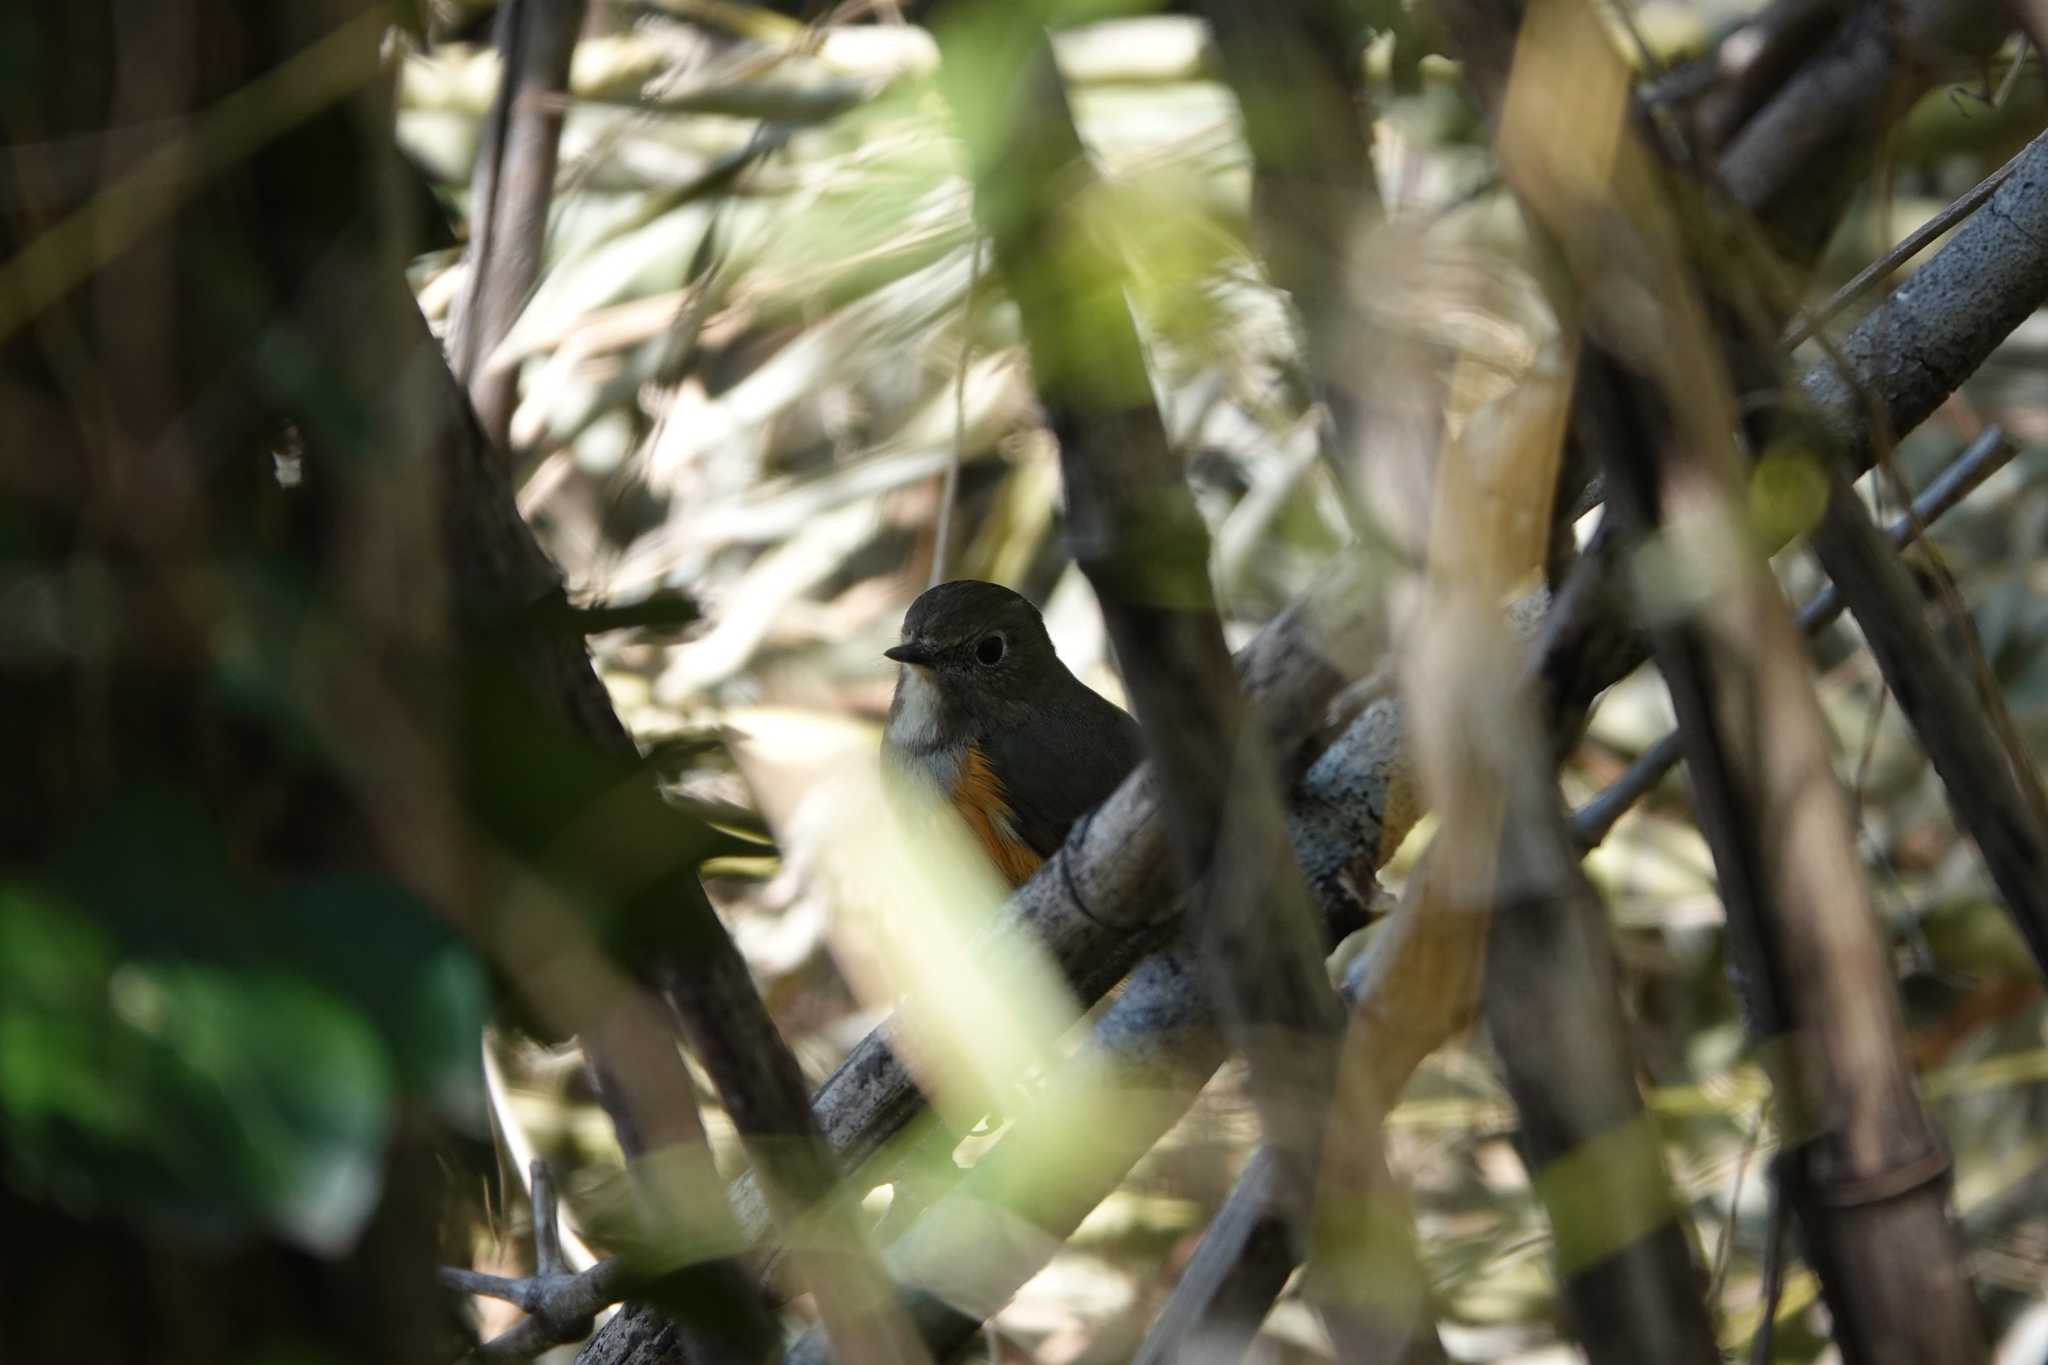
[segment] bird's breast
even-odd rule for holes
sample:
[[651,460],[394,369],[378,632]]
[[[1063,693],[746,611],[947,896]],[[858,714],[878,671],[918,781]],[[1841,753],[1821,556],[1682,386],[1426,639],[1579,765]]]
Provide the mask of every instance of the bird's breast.
[[962,779],[966,756],[965,746],[922,748],[905,747],[895,742],[893,738],[885,738],[883,749],[885,759],[900,775],[929,786],[930,794],[943,798],[949,797]]

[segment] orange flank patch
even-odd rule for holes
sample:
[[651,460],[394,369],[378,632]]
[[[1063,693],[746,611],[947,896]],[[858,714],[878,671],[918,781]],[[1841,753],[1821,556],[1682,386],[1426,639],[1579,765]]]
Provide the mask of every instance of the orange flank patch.
[[970,747],[952,794],[953,805],[997,867],[1013,887],[1025,883],[1044,861],[1022,838],[1015,828],[1014,816],[1002,784],[979,749]]

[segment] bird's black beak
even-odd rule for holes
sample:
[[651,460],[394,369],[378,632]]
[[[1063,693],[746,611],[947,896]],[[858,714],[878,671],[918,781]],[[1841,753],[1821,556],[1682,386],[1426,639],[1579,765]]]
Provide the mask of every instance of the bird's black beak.
[[916,666],[929,666],[935,661],[935,656],[929,648],[919,642],[906,642],[884,650],[884,657],[896,662]]

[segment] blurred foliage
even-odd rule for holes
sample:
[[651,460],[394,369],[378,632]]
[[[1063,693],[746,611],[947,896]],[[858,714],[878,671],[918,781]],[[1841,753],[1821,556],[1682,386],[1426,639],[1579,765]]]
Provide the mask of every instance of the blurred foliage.
[[395,883],[340,874],[266,887],[237,870],[219,828],[169,789],[140,785],[80,830],[45,880],[0,887],[0,1124],[12,1181],[79,1214],[119,1214],[220,1244],[262,1227],[320,1252],[348,1248],[379,1197],[384,1147],[401,1104],[424,1104],[461,1129],[478,1130],[483,1099],[474,1057],[487,1003],[486,981],[472,952]]

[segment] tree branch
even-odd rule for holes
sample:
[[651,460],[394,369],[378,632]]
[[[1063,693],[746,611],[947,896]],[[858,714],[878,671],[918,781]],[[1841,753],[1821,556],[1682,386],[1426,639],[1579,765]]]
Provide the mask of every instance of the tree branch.
[[500,73],[499,91],[486,118],[471,183],[469,271],[450,338],[451,363],[468,392],[483,429],[496,449],[507,450],[511,417],[517,400],[517,368],[491,364],[491,354],[514,325],[539,274],[554,183],[572,58],[585,13],[585,0],[504,0],[494,27]]
[[1946,71],[1971,69],[2010,24],[2003,0],[1864,0],[1819,51],[1729,138],[1718,159],[1718,178],[1731,196],[1801,257],[1819,252],[1837,217],[1836,207],[1870,167],[1884,130],[1892,126],[1911,100]]
[[[1909,512],[1894,519],[1885,533],[1891,548],[1903,549],[2010,461],[2016,450],[2001,428],[1993,425],[1978,436],[1919,494]],[[1682,757],[1681,737],[1674,729],[1640,753],[1623,774],[1575,812],[1572,819],[1574,835],[1582,848],[1590,848],[1603,840],[1621,816],[1664,778]],[[1840,590],[1830,583],[1797,612],[1795,623],[1802,634],[1814,635],[1838,618],[1844,608]]]
[[855,1195],[840,1179],[840,1168],[816,1127],[801,1070],[776,1031],[736,949],[722,930],[715,937],[703,936],[692,954],[666,953],[653,965],[656,977],[690,1047],[709,1072],[758,1172],[783,1243],[813,1295],[844,1365],[929,1360],[910,1323],[896,1312]]
[[[885,1314],[879,1321],[855,1304],[887,1304],[879,1291],[861,1299],[862,1279],[878,1287],[880,1277],[850,1204],[830,1191],[837,1171],[815,1136],[801,1072],[768,1015],[688,859],[699,827],[665,804],[597,678],[581,638],[545,630],[471,642],[479,654],[518,681],[519,700],[487,694],[477,713],[521,728],[538,726],[579,747],[545,795],[562,827],[552,843],[548,870],[597,900],[608,913],[614,953],[644,963],[711,1072],[756,1161],[765,1167],[786,1238],[804,1243],[816,1229],[826,1267],[807,1261],[826,1320],[846,1337],[850,1359],[917,1360],[918,1349]],[[451,373],[434,350],[415,422],[437,422],[432,449],[456,600],[487,615],[518,611],[561,594],[559,577],[519,517],[503,462],[489,446]],[[695,1268],[702,1285],[726,1296],[719,1304],[742,1339],[766,1325],[748,1292],[734,1293],[735,1266],[720,1259]],[[567,1014],[575,1026],[601,1022],[615,1001],[600,1001],[588,984],[571,991]],[[402,304],[423,347],[433,347],[415,303],[406,295]],[[616,1074],[627,1053],[611,1050],[601,1060]],[[658,1095],[665,1077],[649,1076],[639,1093]],[[499,669],[480,666],[477,676],[495,680]],[[387,382],[379,391],[404,392],[406,386]],[[520,943],[529,954],[545,945]]]
[[2008,749],[1990,727],[1986,704],[1955,665],[1926,615],[1925,604],[1906,569],[1891,551],[1842,471],[1831,469],[1827,509],[1811,536],[1815,552],[1854,613],[1890,690],[1941,778],[1958,823],[1971,835],[2038,965],[2048,972],[2048,832],[2040,819],[2038,777],[2015,769],[2030,763],[2024,751]]
[[[1382,1165],[1375,1132],[1344,1122],[1325,1128],[1322,1112],[1334,1093],[1342,1015],[1322,964],[1324,951],[1298,871],[1291,867],[1285,824],[1262,744],[1232,670],[1207,578],[1208,539],[1153,402],[1136,323],[1122,303],[1098,306],[1123,272],[1113,255],[1076,272],[1069,204],[1089,193],[1092,179],[1045,34],[1028,10],[998,29],[987,7],[975,37],[1020,60],[1022,100],[990,117],[972,64],[988,57],[971,43],[945,44],[942,77],[975,163],[976,210],[1020,315],[1039,390],[1059,441],[1071,550],[1096,591],[1160,784],[1168,838],[1193,903],[1188,914],[1229,1039],[1249,1060],[1251,1090],[1277,1154],[1276,1173],[1294,1240],[1303,1254],[1328,1232],[1313,1217],[1319,1170],[1354,1189]],[[1330,1275],[1312,1275],[1307,1291],[1346,1354],[1375,1359],[1434,1333],[1420,1326],[1421,1295],[1393,1295]],[[1372,1244],[1382,1258],[1397,1239],[1377,1228]],[[1420,1287],[1412,1246],[1405,1246],[1408,1278]],[[1090,358],[1084,372],[1073,354],[1084,338]]]
[[[1474,1022],[1485,919],[1443,897],[1426,861],[1411,878],[1402,902],[1347,971],[1342,996],[1353,1017],[1346,1037],[1340,1084],[1349,1090],[1347,1116],[1378,1129],[1414,1069],[1442,1043]],[[1204,1357],[1235,1358],[1246,1350],[1298,1262],[1274,1196],[1272,1152],[1263,1146],[1237,1179],[1137,1353],[1137,1365],[1168,1365],[1196,1346]]]
[[544,1161],[531,1162],[531,1198],[537,1272],[531,1277],[513,1279],[460,1268],[442,1267],[437,1274],[447,1288],[515,1303],[528,1315],[525,1320],[474,1349],[469,1358],[484,1361],[526,1361],[557,1345],[578,1341],[589,1336],[596,1313],[624,1299],[636,1286],[635,1274],[623,1258],[608,1258],[579,1273],[570,1270],[561,1251],[556,1192]]
[[[1849,0],[1777,0],[1736,30],[1713,51],[1674,73],[1669,84],[1678,85],[1696,79],[1706,86],[1691,109],[1688,124],[1694,145],[1705,151],[1717,151],[1810,60],[1816,49],[1836,32],[1850,8]],[[1647,95],[1654,103],[1665,99],[1665,81]]]
[[1556,1238],[1555,1253],[1576,1335],[1592,1361],[1719,1361],[1713,1333],[1665,1164],[1660,1137],[1646,1113],[1636,1081],[1638,1069],[1622,1010],[1606,906],[1579,866],[1547,764],[1541,773],[1526,773],[1524,799],[1509,809],[1503,832],[1501,881],[1507,894],[1492,912],[1483,999],[1485,1015],[1520,1122],[1520,1141]]
[[[1832,773],[1810,680],[1773,582],[1757,567],[1743,566],[1740,591],[1725,587],[1700,621],[1666,628],[1657,655],[1678,712],[1701,822],[1712,848],[1754,1040],[1772,1044],[1782,1128],[1800,1145],[1796,1194],[1845,1355],[1859,1360],[1982,1359],[1985,1346],[1956,1256],[1941,1182],[1947,1163],[1904,1065],[1897,1001],[1854,849],[1843,799]],[[1627,467],[1632,457],[1616,458],[1610,485],[1646,518],[1685,515],[1656,479]],[[1656,451],[1658,438],[1626,407],[1622,420],[1641,433],[1632,448]]]
[[[1811,541],[1818,556],[1857,618],[1890,687],[1941,777],[1959,824],[1971,835],[2038,962],[2048,968],[2048,802],[2023,753],[1995,733],[1986,712],[2003,717],[2001,698],[1978,699],[1938,643],[1908,574],[1891,553],[1849,483],[1849,470],[1833,462],[1826,472],[1830,493]],[[2048,241],[2048,135],[2043,135],[2000,170],[1987,202],[1913,283],[1912,290],[1957,291],[1981,306],[1970,313],[1966,333],[1946,336],[1939,370],[1923,370],[1918,386],[1930,404],[1941,402],[1968,371],[1958,363],[1985,356],[2048,296],[2048,269],[2042,244]],[[1859,359],[1896,357],[1888,307],[1880,307],[1844,340],[1840,365],[1854,367]],[[1768,369],[1750,344],[1738,337],[1729,344],[1738,368]],[[1985,278],[2002,274],[2000,295],[1985,294]]]
[[[1415,1065],[1470,1016],[1490,913],[1498,971],[1487,974],[1486,1001],[1517,1101],[1527,1109],[1530,1158],[1557,1228],[1559,1256],[1594,1358],[1714,1360],[1711,1335],[1656,1144],[1644,1124],[1605,955],[1605,916],[1563,834],[1550,754],[1564,749],[1542,735],[1532,702],[1540,695],[1557,723],[1576,729],[1581,706],[1575,672],[1598,667],[1606,643],[1595,629],[1545,629],[1551,667],[1521,682],[1494,603],[1545,558],[1549,529],[1502,511],[1551,504],[1559,437],[1552,411],[1529,406],[1520,422],[1509,420],[1448,447],[1440,461],[1431,527],[1426,624],[1404,671],[1407,713],[1428,794],[1443,823],[1405,904],[1360,965],[1401,964],[1359,978],[1346,1054],[1347,1117],[1376,1130]],[[1204,1354],[1240,1354],[1295,1262],[1266,1231],[1275,1217],[1263,1161],[1244,1176],[1140,1353],[1148,1362],[1170,1360],[1191,1344]],[[1602,1150],[1598,1162],[1562,1158],[1593,1144]],[[1619,1310],[1612,1297],[1618,1284],[1631,1296]]]
[[1846,469],[1857,474],[1873,466],[1877,454],[1932,415],[2031,312],[2048,287],[2048,211],[2037,186],[2043,151],[2038,140],[2028,153],[2032,194],[2016,190],[2012,179],[1913,275],[1911,281],[1863,318],[1835,347],[1836,355],[1807,372],[1800,386]]
[[1860,270],[1817,308],[1803,311],[1786,330],[1781,343],[1788,348],[1795,347],[1816,334],[1825,324],[1886,280],[1920,251],[1981,208],[2007,180],[2015,168],[2035,150],[2031,144],[1907,235],[1897,245]]
[[[1472,1023],[1477,1004],[1482,917],[1431,894],[1431,853],[1419,866],[1406,897],[1348,973],[1344,995],[1355,1014],[1345,1071],[1379,1099],[1381,1118],[1424,1058]],[[1139,1365],[1167,1365],[1194,1336],[1218,1352],[1235,1352],[1252,1334],[1296,1265],[1276,1224],[1271,1201],[1270,1157],[1262,1151],[1238,1178],[1136,1356]],[[1895,519],[1888,532],[1895,546],[1907,544],[2009,461],[2015,449],[1998,428],[1990,428],[1944,469],[1917,498],[1912,513]],[[1571,837],[1580,849],[1599,843],[1619,816],[1679,761],[1680,739],[1675,730],[1643,753],[1622,777],[1571,816]],[[1808,634],[1826,627],[1842,610],[1839,594],[1830,585],[1799,613],[1798,624]]]

